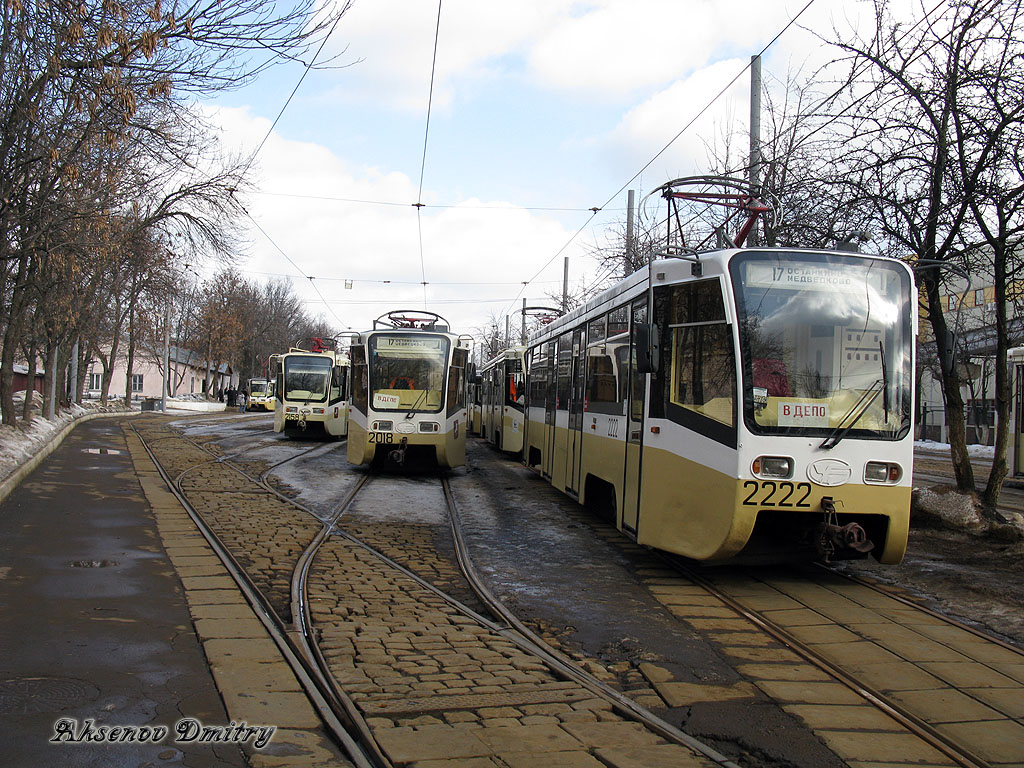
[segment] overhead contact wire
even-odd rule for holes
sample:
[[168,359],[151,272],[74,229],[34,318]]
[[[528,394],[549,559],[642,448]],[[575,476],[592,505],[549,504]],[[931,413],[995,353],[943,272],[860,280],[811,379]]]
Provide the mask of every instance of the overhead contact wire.
[[421,169],[416,206],[423,295],[424,311],[427,307],[427,284],[425,272],[425,261],[423,244],[421,211],[423,207],[422,197],[425,174],[425,166],[427,153],[434,86],[436,71],[436,61],[438,49],[442,4],[442,0],[438,0],[438,7],[432,61],[425,129],[421,165]]
[[[736,74],[691,120],[684,125],[670,141],[649,160],[601,206],[591,209],[592,213],[591,219],[578,229],[564,246],[538,271],[537,275],[543,272],[579,235],[599,211],[603,210],[675,143],[706,112],[723,96],[750,67],[750,62]],[[763,55],[813,4],[816,0],[808,0],[801,10],[763,47],[759,55]],[[531,281],[524,284],[524,289]]]
[[306,275],[298,266],[276,242],[269,235],[248,211],[243,208],[245,214],[272,246],[302,275],[308,279],[309,283],[321,300],[331,313],[339,324],[347,330],[351,330],[351,326],[347,325],[334,311],[317,286],[314,277],[310,275]]

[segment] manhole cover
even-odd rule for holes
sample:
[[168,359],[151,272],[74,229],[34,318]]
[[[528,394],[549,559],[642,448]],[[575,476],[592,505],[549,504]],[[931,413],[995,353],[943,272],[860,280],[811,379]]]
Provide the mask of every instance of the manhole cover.
[[100,454],[119,455],[123,452],[115,449],[103,448],[88,448],[83,451],[91,454]]
[[64,678],[31,677],[0,680],[0,714],[15,714],[55,712],[70,708],[97,698],[100,692],[95,686],[80,680]]
[[101,560],[83,560],[81,561],[75,561],[71,563],[71,567],[86,568],[101,568],[119,565],[117,561]]

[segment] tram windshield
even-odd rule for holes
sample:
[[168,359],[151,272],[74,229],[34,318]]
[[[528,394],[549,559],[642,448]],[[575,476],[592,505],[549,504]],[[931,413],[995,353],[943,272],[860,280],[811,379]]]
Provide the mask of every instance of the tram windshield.
[[370,360],[370,403],[372,408],[379,411],[394,411],[435,413],[441,411],[445,386],[445,376],[449,350],[449,339],[442,335],[398,333],[382,333],[371,336],[369,344]]
[[837,435],[879,439],[902,439],[909,429],[911,409],[912,290],[908,273],[893,261],[843,254],[750,252],[738,255],[730,265],[736,296],[742,355],[744,419],[751,430],[761,434],[821,435],[838,442]]
[[315,355],[287,355],[284,360],[284,399],[293,401],[298,400],[306,403],[326,401],[328,394],[328,384],[332,376],[333,362],[330,357]]
[[254,378],[249,380],[249,394],[253,397],[262,397],[268,394],[269,383],[267,379],[259,378]]

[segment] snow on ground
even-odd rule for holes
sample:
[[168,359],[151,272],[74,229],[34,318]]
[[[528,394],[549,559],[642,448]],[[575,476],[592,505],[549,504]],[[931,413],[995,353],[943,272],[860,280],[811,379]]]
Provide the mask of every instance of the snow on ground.
[[[44,449],[57,434],[74,420],[87,416],[100,413],[121,414],[140,410],[140,403],[134,403],[132,408],[126,407],[122,401],[111,400],[106,406],[97,401],[88,401],[60,410],[52,422],[41,415],[43,402],[40,393],[34,392],[32,413],[34,417],[27,423],[21,419],[25,392],[20,390],[14,396],[18,422],[16,426],[0,425],[0,482],[4,481],[20,467]],[[168,410],[174,410],[172,402]]]
[[[949,454],[951,450],[951,445],[947,443],[941,443],[925,440],[923,441],[915,441],[914,446],[915,450]],[[983,458],[992,459],[994,456],[994,447],[982,445],[967,445],[968,455],[977,458]]]

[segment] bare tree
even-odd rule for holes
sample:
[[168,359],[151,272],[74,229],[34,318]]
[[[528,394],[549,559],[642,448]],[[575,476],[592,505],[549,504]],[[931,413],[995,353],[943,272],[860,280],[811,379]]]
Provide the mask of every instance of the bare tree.
[[[966,0],[923,9],[917,24],[900,26],[890,17],[885,0],[875,0],[875,31],[872,38],[834,43],[848,54],[849,75],[843,93],[848,99],[839,124],[845,152],[839,156],[851,204],[871,210],[874,226],[886,242],[928,265],[987,275],[995,286],[997,307],[1005,306],[1015,253],[1019,252],[1021,217],[1020,135],[1024,108],[1024,67],[1019,66],[1024,50],[1020,3],[995,0]],[[957,487],[972,492],[976,482],[966,449],[964,404],[958,367],[944,365],[941,375]],[[1009,387],[1006,377],[1007,323],[997,309],[996,402],[1001,415],[994,466],[983,500],[994,506],[1006,470],[1005,453]],[[927,299],[927,319],[942,358],[948,349],[950,324],[940,298],[950,288],[948,271],[936,268],[921,271]],[[980,261],[978,256],[987,250],[991,257]]]

